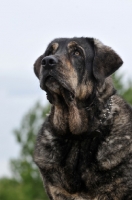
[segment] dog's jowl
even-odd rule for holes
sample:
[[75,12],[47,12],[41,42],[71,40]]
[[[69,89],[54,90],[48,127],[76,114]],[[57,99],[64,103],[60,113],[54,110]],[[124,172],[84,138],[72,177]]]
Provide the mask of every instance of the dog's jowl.
[[36,61],[34,65],[34,71],[40,82],[40,88],[47,93],[47,97],[52,106],[49,114],[38,134],[34,154],[34,160],[38,167],[41,173],[46,191],[50,200],[132,200],[132,108],[115,92],[110,75],[113,73],[122,65],[123,61],[116,52],[96,39],[92,38],[60,38],[52,41],[48,46],[46,50]]

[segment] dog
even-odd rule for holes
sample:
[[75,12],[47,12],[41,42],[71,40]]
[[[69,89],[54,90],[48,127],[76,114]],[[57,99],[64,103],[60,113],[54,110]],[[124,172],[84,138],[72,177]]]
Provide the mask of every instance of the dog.
[[48,46],[45,52],[36,61],[34,65],[34,71],[40,82],[40,86],[47,94],[47,98],[51,104],[51,110],[38,134],[34,152],[34,160],[40,171],[46,191],[50,200],[132,200],[132,109],[117,93],[112,83],[111,75],[124,63],[119,55],[111,48],[105,45],[97,39],[84,37],[78,38],[74,38],[59,38],[52,41]]

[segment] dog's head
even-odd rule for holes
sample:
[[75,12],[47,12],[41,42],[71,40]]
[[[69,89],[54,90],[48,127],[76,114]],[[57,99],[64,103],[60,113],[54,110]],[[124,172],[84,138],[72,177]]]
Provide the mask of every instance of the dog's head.
[[40,87],[47,92],[49,101],[54,104],[54,94],[61,98],[62,97],[67,101],[65,102],[71,101],[76,98],[77,99],[82,100],[86,99],[92,94],[93,90],[95,84],[103,84],[106,78],[116,71],[123,63],[120,57],[109,47],[102,44],[99,40],[91,38],[72,38],[70,39],[64,38],[60,39],[56,39],[51,42],[48,46],[44,54],[39,57],[36,61],[34,65],[34,70],[36,75],[40,81]]

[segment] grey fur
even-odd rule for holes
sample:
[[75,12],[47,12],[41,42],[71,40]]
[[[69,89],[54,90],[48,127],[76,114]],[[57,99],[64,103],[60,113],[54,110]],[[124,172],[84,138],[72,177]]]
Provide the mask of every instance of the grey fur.
[[[34,155],[34,160],[38,166],[42,175],[45,188],[50,199],[53,200],[132,200],[132,108],[116,93],[111,80],[110,75],[120,67],[122,63],[121,58],[110,48],[104,45],[95,39],[89,38],[74,38],[68,39],[64,38],[55,40],[49,44],[48,48],[44,54],[38,58],[34,66],[36,75],[40,78],[41,87],[47,92],[48,98],[52,104],[51,112],[44,123],[37,137]],[[54,67],[47,66],[43,69],[41,62],[47,55],[50,59],[54,57],[59,60]],[[75,44],[79,46],[73,48],[79,48],[80,45],[83,50],[82,53],[71,53],[71,49],[68,53],[69,43]],[[54,54],[51,58],[52,51],[48,54],[50,47],[54,43],[58,44]],[[47,75],[53,75],[52,79]],[[74,50],[79,51],[80,49]],[[44,78],[49,77],[49,79]]]

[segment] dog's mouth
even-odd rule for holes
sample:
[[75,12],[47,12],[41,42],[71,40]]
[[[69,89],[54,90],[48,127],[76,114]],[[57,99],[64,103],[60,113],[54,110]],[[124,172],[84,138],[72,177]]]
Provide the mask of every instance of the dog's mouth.
[[71,90],[64,81],[60,79],[58,80],[54,77],[50,75],[48,75],[42,82],[41,80],[41,85],[40,83],[41,88],[45,90],[47,93],[47,98],[51,103],[52,93],[53,95],[55,94],[61,97],[63,97],[63,99],[64,99],[66,103],[73,101],[75,97],[73,90],[72,92]]
[[44,84],[44,87],[45,91],[49,90],[57,94],[60,94],[60,88],[61,86],[59,82],[52,76],[47,76],[45,80],[43,86]]

